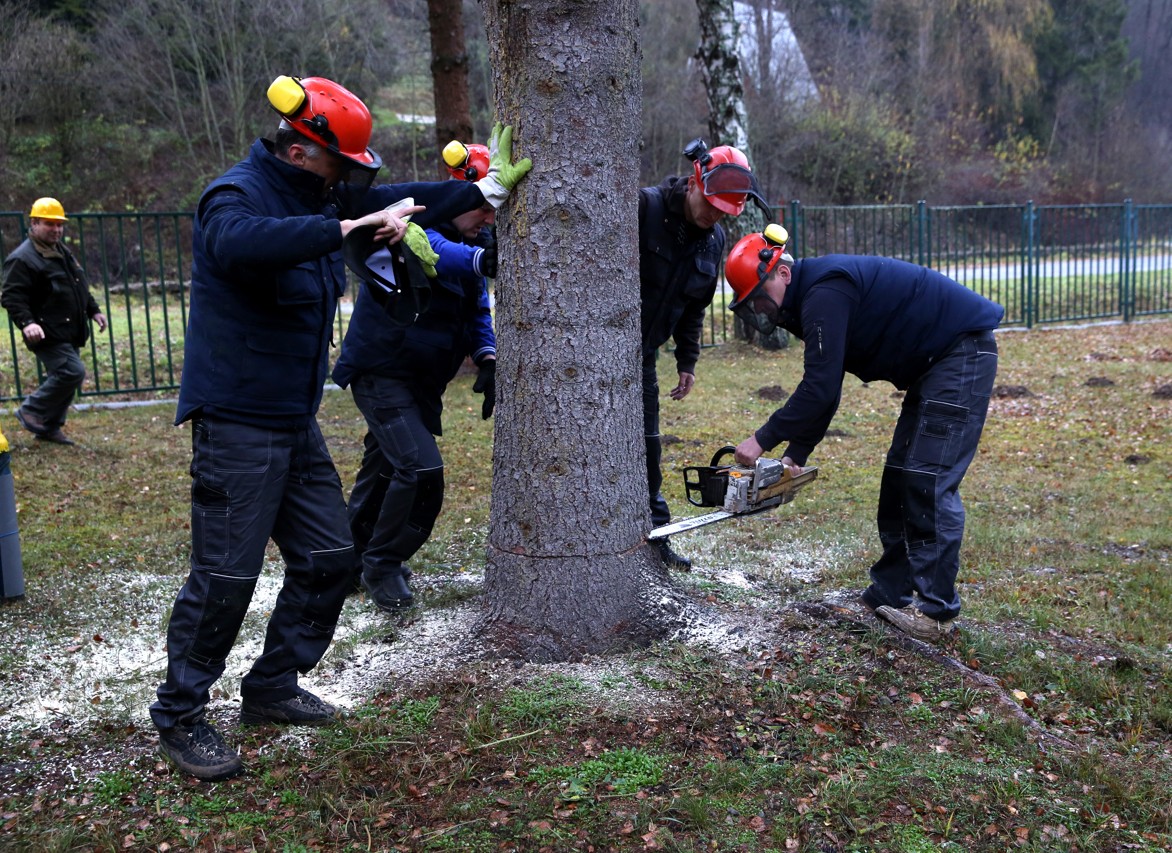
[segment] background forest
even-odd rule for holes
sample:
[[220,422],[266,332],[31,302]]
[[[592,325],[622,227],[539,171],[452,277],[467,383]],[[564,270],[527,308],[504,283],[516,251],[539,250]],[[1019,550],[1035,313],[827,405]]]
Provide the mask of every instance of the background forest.
[[[754,164],[771,201],[837,204],[929,202],[933,204],[1172,201],[1172,0],[752,0],[742,55]],[[0,210],[23,210],[38,195],[57,195],[71,211],[190,210],[205,182],[241,157],[254,136],[270,133],[275,117],[265,106],[264,89],[277,73],[318,74],[341,81],[364,97],[377,114],[373,146],[384,158],[383,180],[438,178],[435,128],[424,119],[434,114],[427,2],[419,0],[3,0],[5,26],[0,32]],[[706,98],[693,57],[700,37],[695,0],[652,0],[642,4],[644,102],[642,180],[648,184],[682,168],[680,149],[689,138],[708,133]],[[464,3],[471,112],[477,135],[483,139],[491,125],[491,77],[479,6]]]

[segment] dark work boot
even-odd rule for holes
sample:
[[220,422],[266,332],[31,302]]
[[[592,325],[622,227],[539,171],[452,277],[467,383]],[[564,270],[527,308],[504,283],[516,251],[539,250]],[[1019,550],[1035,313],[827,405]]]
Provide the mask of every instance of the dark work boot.
[[671,547],[668,538],[652,540],[662,560],[667,567],[677,569],[683,571],[690,571],[692,567],[692,561],[674,551]]
[[240,718],[242,725],[258,725],[269,723],[296,725],[323,725],[335,722],[339,717],[337,709],[314,694],[298,686],[296,695],[285,699],[266,703],[242,700]]
[[243,768],[240,757],[236,750],[228,747],[216,729],[201,719],[190,726],[180,726],[159,730],[159,743],[161,753],[180,770],[202,781],[213,782],[230,778],[242,772]]
[[363,572],[362,583],[370,598],[380,610],[387,612],[395,612],[409,608],[414,605],[414,597],[405,577],[402,573],[395,573],[372,580],[371,573],[368,569]]

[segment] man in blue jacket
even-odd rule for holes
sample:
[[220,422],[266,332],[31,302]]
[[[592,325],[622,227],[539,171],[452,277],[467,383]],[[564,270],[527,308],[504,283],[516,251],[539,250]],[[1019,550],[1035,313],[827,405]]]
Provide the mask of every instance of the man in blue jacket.
[[[256,140],[247,158],[211,183],[199,200],[194,227],[190,311],[176,424],[192,421],[192,548],[190,573],[175,602],[167,632],[168,673],[150,710],[163,754],[183,771],[204,781],[222,780],[242,771],[240,758],[205,717],[211,685],[219,678],[249,606],[271,537],[285,561],[285,579],[269,617],[263,652],[241,681],[241,722],[314,725],[333,721],[337,709],[298,685],[298,675],[314,668],[328,648],[351,581],[353,552],[340,480],[315,418],[326,375],[337,301],[345,286],[342,240],[354,227],[375,227],[378,240],[407,242],[424,261],[431,254],[423,231],[399,218],[414,215],[418,222],[443,221],[488,202],[500,204],[529,164],[505,162],[478,184],[422,183],[369,187],[382,161],[368,146],[372,117],[360,99],[329,79],[278,77],[269,88],[269,102],[283,118],[273,140]],[[421,202],[395,215],[384,208],[407,196]]]
[[[407,561],[427,542],[441,509],[444,493],[444,464],[435,437],[442,434],[442,395],[467,356],[480,370],[473,390],[485,393],[482,415],[490,418],[495,401],[496,340],[493,331],[486,277],[496,273],[495,209],[487,203],[426,231],[437,256],[429,306],[411,325],[396,324],[367,293],[359,295],[333,376],[339,387],[350,387],[368,425],[362,462],[349,500],[349,520],[357,554],[356,569],[361,584],[377,607],[389,612],[414,604]],[[481,170],[459,172],[475,177]]]
[[885,379],[906,393],[883,469],[876,524],[884,552],[870,569],[871,584],[862,594],[863,605],[915,638],[934,641],[948,636],[962,605],[955,587],[965,518],[958,487],[974,457],[984,425],[997,367],[997,346],[993,333],[1004,313],[1003,308],[934,270],[898,260],[871,256],[837,255],[795,261],[784,249],[788,236],[780,225],[770,225],[763,234],[746,235],[730,252],[725,275],[737,298],[730,307],[745,322],[766,335],[779,325],[804,342],[804,376],[792,396],[756,432],[736,447],[736,462],[751,466],[762,453],[788,441],[781,461],[791,468],[802,466],[825,434],[838,407],[844,373],[850,372],[865,382]]

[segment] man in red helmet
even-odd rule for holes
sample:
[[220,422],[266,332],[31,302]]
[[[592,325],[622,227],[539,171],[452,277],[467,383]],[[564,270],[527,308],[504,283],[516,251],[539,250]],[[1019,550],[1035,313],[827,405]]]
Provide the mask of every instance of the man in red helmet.
[[[669,396],[674,400],[684,400],[694,385],[704,315],[714,296],[726,237],[718,222],[727,215],[739,216],[749,198],[768,212],[744,153],[731,146],[717,146],[709,151],[702,139],[695,139],[682,152],[693,164],[693,173],[687,176],[670,176],[654,187],[641,188],[639,202],[642,360],[644,423],[651,519],[655,528],[671,522],[670,510],[662,494],[662,448],[659,427],[659,391],[656,362],[660,348],[672,338],[678,379]],[[688,570],[692,563],[672,549],[667,537],[652,540],[666,566]]]
[[955,585],[965,518],[958,489],[979,444],[997,368],[997,345],[993,334],[1005,309],[935,270],[891,258],[855,255],[832,255],[795,261],[784,249],[789,235],[775,223],[762,233],[745,236],[730,252],[724,274],[737,299],[729,306],[746,324],[767,335],[779,325],[805,342],[803,377],[795,392],[764,424],[735,448],[736,463],[750,467],[766,451],[786,442],[782,463],[790,467],[803,465],[829,427],[840,400],[843,377],[848,371],[865,382],[887,380],[906,393],[883,468],[876,519],[882,553],[870,570],[871,584],[861,593],[862,604],[900,630],[921,640],[933,641],[948,637],[961,607]]
[[[218,680],[248,609],[271,538],[285,562],[284,581],[268,619],[263,652],[240,682],[240,721],[245,724],[321,725],[336,719],[337,709],[298,685],[298,675],[314,668],[328,647],[351,582],[354,558],[341,482],[316,420],[327,370],[337,304],[346,284],[342,239],[354,229],[371,227],[376,241],[407,244],[421,263],[434,258],[420,225],[442,222],[487,203],[498,207],[531,165],[527,160],[511,163],[511,130],[496,160],[482,180],[370,186],[382,160],[368,146],[373,123],[363,102],[339,84],[323,78],[278,77],[267,94],[281,121],[273,140],[257,139],[246,158],[210,184],[199,199],[194,226],[189,320],[176,424],[192,423],[192,541],[190,573],[174,604],[167,632],[168,673],[150,710],[163,754],[181,770],[204,781],[222,780],[242,771],[240,757],[205,718],[212,685]],[[420,203],[393,213],[387,207],[410,196]]]
[[[479,368],[474,391],[485,394],[481,415],[488,420],[495,404],[496,345],[486,279],[496,275],[495,209],[487,203],[479,209],[462,213],[447,223],[437,223],[426,232],[438,259],[428,309],[410,325],[396,324],[365,292],[358,297],[332,377],[341,388],[349,387],[368,425],[362,462],[350,495],[348,511],[357,560],[356,580],[378,608],[389,613],[414,605],[408,562],[428,540],[442,508],[445,489],[445,464],[435,437],[442,435],[443,394],[467,357]],[[473,182],[488,172],[491,150],[485,146],[454,141],[444,148],[443,159],[453,179]]]

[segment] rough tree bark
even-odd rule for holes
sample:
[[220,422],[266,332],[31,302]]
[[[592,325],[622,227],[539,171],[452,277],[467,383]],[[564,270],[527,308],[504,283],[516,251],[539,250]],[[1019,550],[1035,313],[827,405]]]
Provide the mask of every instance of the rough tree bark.
[[[728,144],[740,149],[753,164],[744,93],[743,75],[739,56],[740,28],[735,16],[733,0],[697,0],[700,24],[701,40],[696,53],[697,64],[700,69],[709,105],[709,146]],[[767,223],[765,215],[754,204],[748,204],[739,217],[726,217],[721,223],[727,233],[729,247],[746,234],[763,231]],[[750,341],[755,340],[765,349],[778,349],[788,346],[789,336],[785,330],[778,328],[770,335],[763,337],[737,319],[734,325],[737,336]]]
[[[436,123],[435,128],[437,151],[442,151],[446,144],[455,139],[467,143],[481,140],[474,140],[468,89],[468,71],[469,61],[465,40],[462,0],[427,0],[431,50],[431,70],[433,85]],[[441,159],[436,157],[439,178],[446,179],[448,174]]]
[[642,431],[637,246],[637,200],[641,94],[636,0],[484,0],[497,119],[514,126],[516,150],[536,163],[497,218],[501,260],[495,285],[498,356],[493,488],[485,583],[486,610],[478,629],[481,639],[502,654],[538,661],[567,660],[646,643],[664,634],[685,605],[644,538],[650,527]]

